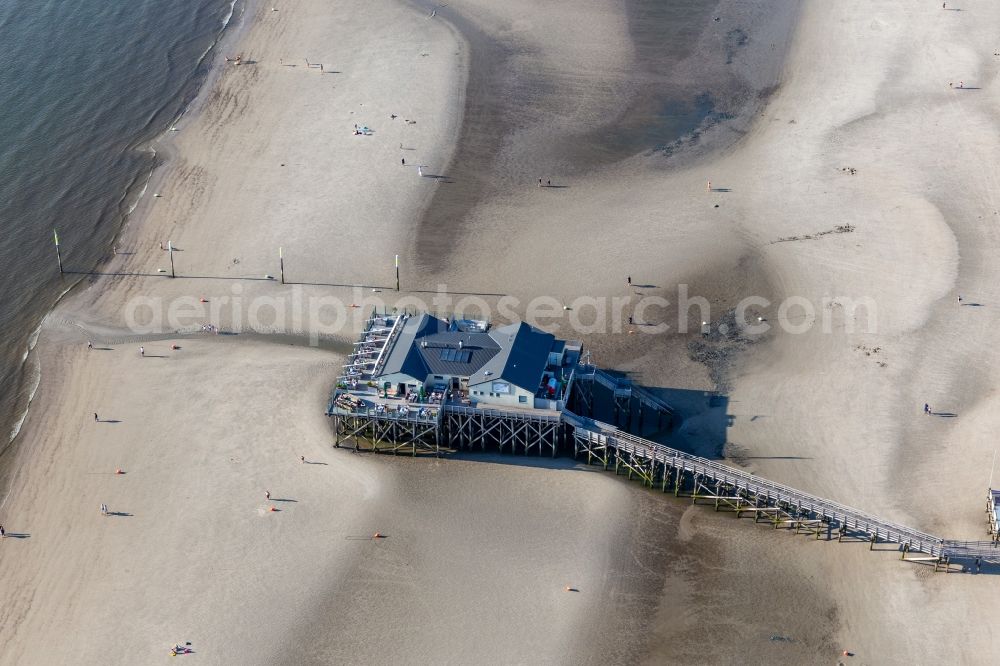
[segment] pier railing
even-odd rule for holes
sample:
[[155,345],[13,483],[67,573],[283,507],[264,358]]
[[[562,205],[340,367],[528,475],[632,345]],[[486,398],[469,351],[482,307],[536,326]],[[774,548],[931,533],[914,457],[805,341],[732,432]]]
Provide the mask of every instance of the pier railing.
[[757,510],[763,507],[774,507],[800,519],[816,520],[831,527],[862,534],[873,542],[881,541],[899,544],[904,550],[946,560],[950,559],[981,560],[1000,563],[1000,549],[993,541],[967,541],[949,540],[879,518],[866,512],[783,485],[709,459],[698,457],[619,430],[613,426],[563,411],[563,421],[574,427],[574,439],[589,450],[605,450],[605,462],[610,455],[647,465],[654,475],[658,464],[661,476],[672,473],[679,479],[684,476],[726,488],[728,494],[745,499],[749,508]]
[[506,410],[501,408],[483,407],[475,407],[446,403],[441,407],[445,413],[465,415],[477,415],[514,420],[548,421],[555,422],[562,421],[559,413],[536,410]]

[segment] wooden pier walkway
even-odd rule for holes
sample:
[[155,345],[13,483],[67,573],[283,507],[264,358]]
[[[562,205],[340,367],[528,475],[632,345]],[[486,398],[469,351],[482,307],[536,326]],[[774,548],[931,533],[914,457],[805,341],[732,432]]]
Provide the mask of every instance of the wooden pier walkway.
[[578,365],[574,374],[575,383],[574,388],[575,409],[580,413],[593,417],[596,402],[593,389],[594,384],[599,385],[609,392],[615,427],[620,425],[629,430],[633,424],[633,409],[635,409],[638,422],[637,427],[642,431],[644,415],[653,420],[658,429],[669,425],[674,413],[673,407],[651,391],[635,383],[631,377],[612,373],[588,363]]
[[563,422],[572,427],[575,457],[586,456],[588,464],[603,464],[605,469],[625,470],[630,478],[635,477],[651,487],[692,498],[692,502],[712,502],[716,510],[731,510],[739,517],[745,514],[773,524],[776,529],[782,527],[815,534],[817,538],[858,539],[867,540],[872,548],[877,543],[897,544],[904,560],[933,562],[936,570],[942,566],[946,572],[951,562],[981,562],[1000,563],[1000,548],[996,541],[967,541],[949,540],[884,520],[859,510],[770,481],[713,460],[697,457],[622,431],[614,426],[589,419],[564,410],[562,416]]
[[[374,310],[350,357],[326,412],[335,420],[335,446],[361,450],[440,455],[443,450],[499,448],[513,453],[553,455],[572,446],[575,457],[636,478],[654,488],[691,498],[692,503],[712,503],[716,509],[754,517],[754,521],[815,535],[815,539],[864,540],[873,548],[878,543],[896,544],[903,560],[933,562],[935,569],[950,570],[951,563],[1000,564],[1000,492],[990,490],[991,541],[949,540],[884,520],[859,510],[770,481],[710,459],[698,457],[620,430],[618,422],[631,429],[635,408],[640,433],[645,413],[661,428],[663,420],[673,418],[673,409],[657,395],[633,382],[630,377],[610,373],[588,363],[577,364],[572,382],[573,411],[507,408],[473,404],[443,394],[418,403],[375,386],[372,381],[383,368],[393,340],[399,336],[408,315],[400,313],[378,315]],[[615,426],[579,414],[595,414],[595,384],[610,392]]]

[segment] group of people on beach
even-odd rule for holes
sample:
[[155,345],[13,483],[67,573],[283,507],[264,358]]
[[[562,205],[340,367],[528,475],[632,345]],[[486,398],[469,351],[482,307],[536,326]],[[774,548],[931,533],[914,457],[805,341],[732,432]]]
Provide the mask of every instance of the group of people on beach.
[[170,656],[175,656],[185,654],[192,654],[193,652],[190,646],[192,645],[191,642],[187,642],[182,646],[179,644],[175,644],[170,650]]

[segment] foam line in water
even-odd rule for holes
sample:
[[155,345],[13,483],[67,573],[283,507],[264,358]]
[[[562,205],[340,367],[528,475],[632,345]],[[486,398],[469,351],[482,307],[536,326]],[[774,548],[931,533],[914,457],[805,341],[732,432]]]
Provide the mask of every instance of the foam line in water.
[[[146,192],[152,176],[155,166],[154,167],[148,170],[146,176],[143,186],[132,203],[128,208],[125,217],[129,217],[135,210],[138,206]],[[155,159],[156,153],[155,149],[149,148],[153,155],[155,165]]]
[[[22,426],[28,414],[30,406],[40,383],[40,363],[33,368],[31,376],[31,387],[28,392],[27,402],[23,411],[16,421],[9,435],[8,444],[14,440],[19,433]],[[31,353],[34,349],[37,343],[41,330],[41,323],[34,330],[29,338],[28,344],[21,361],[21,369],[25,368],[26,364]]]
[[237,4],[238,0],[232,0],[231,4],[230,2],[229,12],[222,22],[222,28],[225,29],[228,25],[234,13],[236,2]]
[[[235,8],[240,0],[231,0],[227,16],[223,19],[221,28],[212,41],[197,59],[194,68],[195,72],[205,62],[208,57],[219,44],[224,36],[227,29],[235,14]],[[193,103],[197,100],[198,96],[196,96],[187,103],[171,121],[161,134],[159,138],[161,138],[185,116]]]

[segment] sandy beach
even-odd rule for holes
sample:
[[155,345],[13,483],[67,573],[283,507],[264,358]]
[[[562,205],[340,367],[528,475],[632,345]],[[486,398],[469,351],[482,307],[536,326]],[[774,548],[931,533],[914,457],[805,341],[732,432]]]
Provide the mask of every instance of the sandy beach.
[[[688,401],[671,442],[790,485],[950,539],[985,539],[983,501],[991,472],[1000,293],[990,277],[998,217],[996,7],[980,0],[944,9],[937,3],[806,2],[777,11],[764,2],[718,3],[675,21],[632,3],[372,3],[300,1],[250,6],[245,24],[220,59],[198,104],[161,141],[169,159],[121,236],[117,253],[48,315],[33,355],[42,379],[16,445],[0,512],[8,536],[0,546],[0,663],[154,663],[188,640],[199,663],[430,663],[993,663],[1000,646],[992,626],[995,575],[942,575],[899,560],[898,552],[789,536],[572,462],[470,454],[439,460],[365,456],[334,448],[324,408],[348,343],[372,305],[507,309],[524,317],[536,297],[549,297],[553,332],[583,339],[599,365],[625,370]],[[674,145],[658,141],[657,94],[713,91],[695,129]],[[751,295],[765,332],[717,332],[740,301]],[[690,51],[656,50],[656,27],[668,24],[695,31]],[[621,315],[589,328],[599,304],[618,298]],[[677,309],[682,289],[711,308]],[[395,293],[394,256],[400,255],[402,291]],[[443,284],[453,304],[432,301]]]

